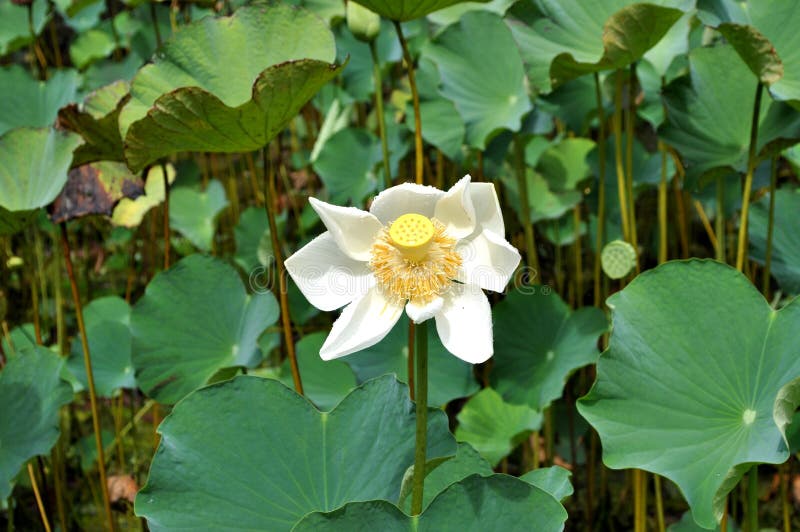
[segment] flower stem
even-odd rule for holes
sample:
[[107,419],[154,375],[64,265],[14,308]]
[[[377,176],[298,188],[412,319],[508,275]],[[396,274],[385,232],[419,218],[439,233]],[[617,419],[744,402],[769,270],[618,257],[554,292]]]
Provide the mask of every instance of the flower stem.
[[747,245],[747,231],[749,207],[750,198],[756,161],[757,140],[761,101],[763,90],[763,84],[759,81],[757,86],[752,116],[750,142],[748,154],[747,169],[743,193],[740,224],[739,227],[736,266],[737,270],[741,272],[743,271]]
[[276,198],[275,171],[272,161],[268,154],[268,146],[265,146],[262,151],[264,170],[264,183],[265,207],[268,219],[273,255],[275,261],[276,271],[279,282],[279,300],[281,311],[282,326],[287,354],[290,364],[295,390],[302,396],[304,392],[296,356],[289,309],[287,285],[285,271],[275,218],[275,202]]
[[593,298],[595,306],[601,306],[601,252],[604,242],[605,216],[605,183],[606,161],[606,123],[605,114],[600,86],[599,76],[597,72],[594,75],[596,100],[599,128],[597,146],[599,163],[598,180],[598,193],[597,228],[594,270],[594,289]]
[[422,130],[419,96],[416,83],[414,65],[406,40],[403,34],[400,22],[394,21],[395,28],[403,51],[404,60],[407,66],[408,76],[412,96],[415,124],[415,180],[417,184],[423,184],[423,153]]
[[51,528],[44,506],[32,465],[29,461],[27,465],[27,470],[37,505],[44,528],[46,532],[51,532]]
[[656,509],[656,515],[658,526],[658,532],[665,532],[665,525],[663,501],[661,485],[661,477],[657,474],[653,474],[654,481],[654,485]]
[[378,56],[375,40],[370,40],[369,45],[373,63],[373,73],[375,88],[375,104],[376,108],[378,129],[381,142],[383,163],[385,188],[391,187],[392,183],[392,179],[390,161],[386,131],[383,101],[383,91],[379,57]]
[[659,264],[666,262],[668,256],[667,211],[667,152],[663,142],[659,141],[658,145],[661,156],[661,178],[658,190],[658,213],[659,239],[658,260]]
[[614,136],[615,156],[615,164],[617,179],[618,196],[622,228],[623,237],[625,241],[631,242],[628,214],[629,210],[627,199],[627,184],[625,175],[622,145],[622,93],[623,95],[622,71],[618,70],[616,74],[615,91],[615,99],[614,114],[612,120],[612,124]]
[[110,505],[105,465],[105,454],[102,440],[98,404],[87,335],[79,293],[71,257],[71,252],[65,223],[60,224],[62,246],[68,278],[70,282],[84,358],[84,362],[90,399],[91,413],[97,451],[97,461],[100,479],[103,502],[109,529],[112,531],[116,529]]
[[636,223],[635,204],[635,198],[633,190],[633,142],[635,134],[635,128],[636,106],[635,99],[636,95],[635,90],[635,63],[631,63],[629,71],[628,98],[628,104],[625,115],[626,135],[626,193],[628,201],[628,215],[630,235],[630,242],[636,251],[636,272],[640,273],[640,268],[638,252],[638,240]]
[[416,339],[416,328],[415,323],[411,320],[409,320],[408,331],[408,346],[407,369],[407,377],[409,388],[409,397],[413,402],[415,399],[415,378],[414,374],[415,366],[414,362],[415,358],[415,348],[414,344]]
[[727,254],[726,245],[726,240],[727,234],[725,216],[725,187],[724,176],[719,176],[716,180],[716,196],[717,210],[715,224],[715,231],[717,240],[716,253],[716,259],[721,262],[725,263]]
[[422,511],[424,480],[425,474],[427,435],[427,409],[428,375],[427,361],[428,355],[428,345],[427,322],[416,324],[416,367],[417,371],[416,380],[416,439],[412,502],[411,511],[412,515],[419,515]]
[[530,220],[530,209],[524,153],[524,146],[521,137],[518,133],[514,138],[514,162],[519,194],[521,223],[522,222],[525,238],[527,265],[534,277],[528,276],[528,283],[533,278],[538,278],[539,283],[543,282],[541,278],[538,257],[536,250],[535,238],[533,225]]
[[170,267],[170,215],[169,188],[169,181],[166,164],[162,161],[160,165],[163,177],[164,195],[164,213],[163,226],[164,248],[164,270],[168,270]]
[[778,164],[777,157],[773,157],[771,163],[770,195],[768,221],[768,226],[765,253],[765,263],[762,282],[764,297],[768,298],[770,287],[771,264],[773,240],[775,201],[777,178],[777,168]]

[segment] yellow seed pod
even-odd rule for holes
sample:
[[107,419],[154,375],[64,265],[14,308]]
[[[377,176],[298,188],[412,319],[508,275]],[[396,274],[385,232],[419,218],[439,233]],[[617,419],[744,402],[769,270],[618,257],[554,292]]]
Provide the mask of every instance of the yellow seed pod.
[[635,268],[637,259],[636,252],[632,245],[622,240],[616,240],[607,244],[603,249],[601,255],[601,262],[603,270],[610,279],[619,279],[625,277]]
[[363,6],[351,0],[348,0],[346,8],[346,19],[348,28],[355,37],[362,41],[369,42],[375,39],[380,31],[380,16]]
[[430,244],[435,234],[435,228],[433,222],[422,214],[410,213],[401,216],[392,223],[389,229],[389,236],[396,248],[400,250],[407,259],[414,261],[422,260],[426,255]]

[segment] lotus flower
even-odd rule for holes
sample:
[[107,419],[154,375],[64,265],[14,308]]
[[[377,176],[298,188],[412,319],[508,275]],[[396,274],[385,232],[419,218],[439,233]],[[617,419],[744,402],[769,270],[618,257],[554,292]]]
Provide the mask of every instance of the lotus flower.
[[317,308],[328,312],[345,306],[321,349],[320,357],[329,360],[350,354],[376,344],[387,335],[405,310],[416,324],[434,317],[438,334],[445,348],[455,356],[473,364],[483,362],[493,355],[492,321],[489,302],[483,290],[502,292],[520,261],[519,252],[505,240],[503,219],[493,183],[472,183],[468,174],[446,192],[433,187],[407,183],[386,189],[375,198],[368,212],[352,207],[335,206],[311,197],[311,204],[328,230],[286,260],[286,269],[307,299]]

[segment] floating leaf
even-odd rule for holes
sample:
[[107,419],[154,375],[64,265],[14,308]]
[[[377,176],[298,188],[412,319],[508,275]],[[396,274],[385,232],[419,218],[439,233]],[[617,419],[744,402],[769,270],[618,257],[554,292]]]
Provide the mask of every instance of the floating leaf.
[[612,310],[613,326],[609,348],[599,359],[595,386],[578,404],[579,411],[599,432],[603,445],[604,463],[613,468],[639,468],[667,477],[678,485],[690,504],[697,524],[712,529],[722,514],[726,495],[754,462],[781,463],[789,457],[783,431],[796,409],[800,360],[797,356],[796,332],[800,326],[800,304],[795,300],[779,311],[773,310],[747,278],[732,268],[710,260],[672,261],[638,276],[626,288],[607,299]]
[[[115,296],[111,296],[94,300],[84,309],[84,318],[86,326],[93,373],[97,394],[103,397],[113,397],[116,391],[122,388],[132,389],[136,387],[131,357],[130,307],[125,300]],[[74,338],[67,366],[84,390],[88,388],[81,342],[79,338]]]
[[564,386],[570,374],[578,368],[596,362],[599,355],[597,344],[598,337],[608,328],[604,313],[596,308],[583,308],[573,312],[556,293],[545,295],[540,289],[529,295],[515,290],[496,306],[494,313],[495,331],[495,356],[491,374],[493,386],[509,403],[524,404],[535,410],[542,410],[562,395]]
[[319,89],[343,68],[330,63],[336,58],[333,37],[324,22],[308,11],[281,5],[269,6],[261,4],[239,8],[233,16],[220,18],[207,17],[185,27],[162,46],[153,63],[142,68],[132,82],[130,100],[119,114],[120,131],[125,141],[125,157],[132,170],[137,171],[150,162],[179,151],[238,152],[263,148]]
[[681,0],[665,0],[648,3],[634,3],[629,0],[599,0],[587,3],[580,0],[540,0],[537,4],[544,16],[530,24],[512,23],[511,28],[520,47],[523,58],[529,67],[528,74],[532,83],[538,91],[547,93],[561,84],[585,74],[624,67],[638,60],[651,48],[657,44],[683,13],[678,7],[684,8],[687,3]]
[[[433,328],[429,328],[428,346],[429,352],[429,371],[428,404],[442,406],[454,399],[469,396],[476,392],[479,388],[473,374],[472,366],[449,353],[441,343],[437,334]],[[342,359],[354,369],[360,383],[387,373],[394,373],[400,381],[406,382],[408,371],[408,320],[402,317],[387,336],[377,344]]]
[[[789,294],[800,294],[800,234],[797,230],[797,214],[800,210],[800,192],[796,189],[781,189],[776,192],[771,262],[771,271],[777,280],[781,288]],[[769,195],[765,195],[762,199],[752,205],[750,211],[748,227],[752,258],[761,264],[764,264],[766,253],[766,245],[769,217]]]
[[144,187],[140,179],[129,171],[125,164],[113,162],[96,162],[83,165],[69,171],[67,184],[54,202],[51,216],[52,222],[59,223],[89,215],[98,214],[111,216],[115,205],[123,198],[135,198],[144,193]]
[[173,404],[188,393],[204,384],[220,369],[235,366],[255,367],[261,356],[257,341],[262,332],[277,321],[279,310],[274,297],[270,292],[248,295],[235,269],[219,259],[196,254],[182,259],[169,270],[157,274],[147,286],[145,294],[134,307],[131,318],[131,328],[133,336],[133,361],[139,386],[149,395],[162,403]]
[[[145,180],[144,193],[134,199],[122,198],[114,209],[111,220],[112,224],[131,228],[136,227],[140,224],[144,216],[149,210],[163,202],[165,198],[164,185],[164,167],[157,165],[149,169]],[[171,164],[165,165],[168,183],[172,183],[175,179],[175,169]]]
[[[753,108],[757,82],[750,71],[730,45],[710,48],[695,48],[689,55],[691,78],[679,78],[664,89],[664,101],[667,111],[667,121],[658,131],[663,140],[677,149],[686,162],[687,175],[695,179],[727,174],[733,171],[743,172],[746,168],[752,118],[751,113],[741,111]],[[763,97],[761,107],[757,151],[759,160],[765,158],[800,139],[800,115],[785,104]]]
[[59,124],[68,129],[80,134],[86,142],[75,151],[73,163],[79,165],[89,162],[101,160],[108,161],[120,161],[124,160],[122,140],[119,133],[118,122],[120,110],[127,101],[129,86],[127,82],[120,80],[96,90],[87,96],[81,104],[72,104],[62,108],[58,114]]
[[410,517],[388,501],[380,500],[348,504],[338,510],[328,513],[313,513],[307,516],[294,528],[295,532],[323,530],[380,530],[386,532],[430,532],[446,530],[522,530],[551,531],[562,530],[568,513],[550,494],[522,480],[506,475],[493,475],[489,477],[473,475],[449,487],[431,502],[427,509],[418,517]]
[[52,129],[19,128],[9,131],[0,137],[0,206],[10,211],[26,211],[46,206],[54,200],[64,186],[71,161],[73,150],[83,142],[75,133],[57,131]]
[[3,406],[3,414],[0,419],[0,500],[5,500],[11,494],[12,482],[23,465],[31,458],[48,453],[57,440],[60,432],[59,413],[60,408],[71,401],[73,396],[70,386],[59,378],[64,360],[42,347],[22,349],[16,356],[11,356],[0,374],[0,402]]
[[[386,18],[397,21],[407,21],[423,17],[431,13],[460,3],[464,3],[466,0],[403,0],[398,2],[397,0],[353,0],[358,3],[377,13]],[[489,0],[471,0],[470,3],[479,2],[485,2]]]
[[464,15],[458,23],[450,26],[434,39],[433,44],[425,48],[425,56],[435,62],[441,74],[442,84],[441,94],[454,103],[466,126],[466,142],[473,147],[483,150],[489,141],[502,130],[519,131],[522,117],[532,109],[527,89],[522,61],[511,33],[500,17],[490,12],[473,11]]
[[[136,514],[146,517],[151,531],[191,527],[240,528],[263,530],[291,530],[294,524],[310,512],[335,510],[347,502],[377,499],[396,500],[405,469],[414,462],[415,414],[406,387],[389,376],[373,380],[353,391],[330,413],[321,413],[306,400],[275,380],[247,376],[206,387],[186,397],[158,427],[163,439],[151,466],[149,480],[136,497]],[[428,458],[452,455],[456,449],[444,412],[431,409],[428,414]]]
[[190,187],[177,187],[170,191],[170,223],[173,229],[185,236],[189,241],[202,251],[210,251],[212,248],[217,216],[228,204],[223,186],[217,179],[209,181],[206,190],[202,192]]
[[47,81],[36,80],[22,67],[17,64],[0,69],[0,94],[4,94],[0,101],[0,135],[10,130],[21,127],[31,127],[40,128],[52,126],[61,107],[73,101],[80,83],[80,77],[76,70],[68,69],[55,70]]
[[542,414],[524,405],[512,405],[504,402],[501,395],[491,388],[484,388],[467,402],[457,417],[459,424],[456,430],[456,438],[460,441],[466,441],[493,465],[497,464],[533,431],[538,429],[542,422]]

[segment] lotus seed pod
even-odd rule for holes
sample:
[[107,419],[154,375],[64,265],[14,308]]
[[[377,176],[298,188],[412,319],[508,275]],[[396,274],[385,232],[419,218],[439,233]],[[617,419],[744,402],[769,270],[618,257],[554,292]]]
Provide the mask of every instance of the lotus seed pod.
[[607,244],[603,249],[601,255],[601,262],[603,270],[610,279],[621,279],[630,273],[636,265],[636,252],[632,245],[622,240],[616,240]]
[[347,2],[346,13],[346,20],[349,29],[358,40],[369,42],[375,39],[379,33],[380,29],[380,16],[365,7],[351,0]]

